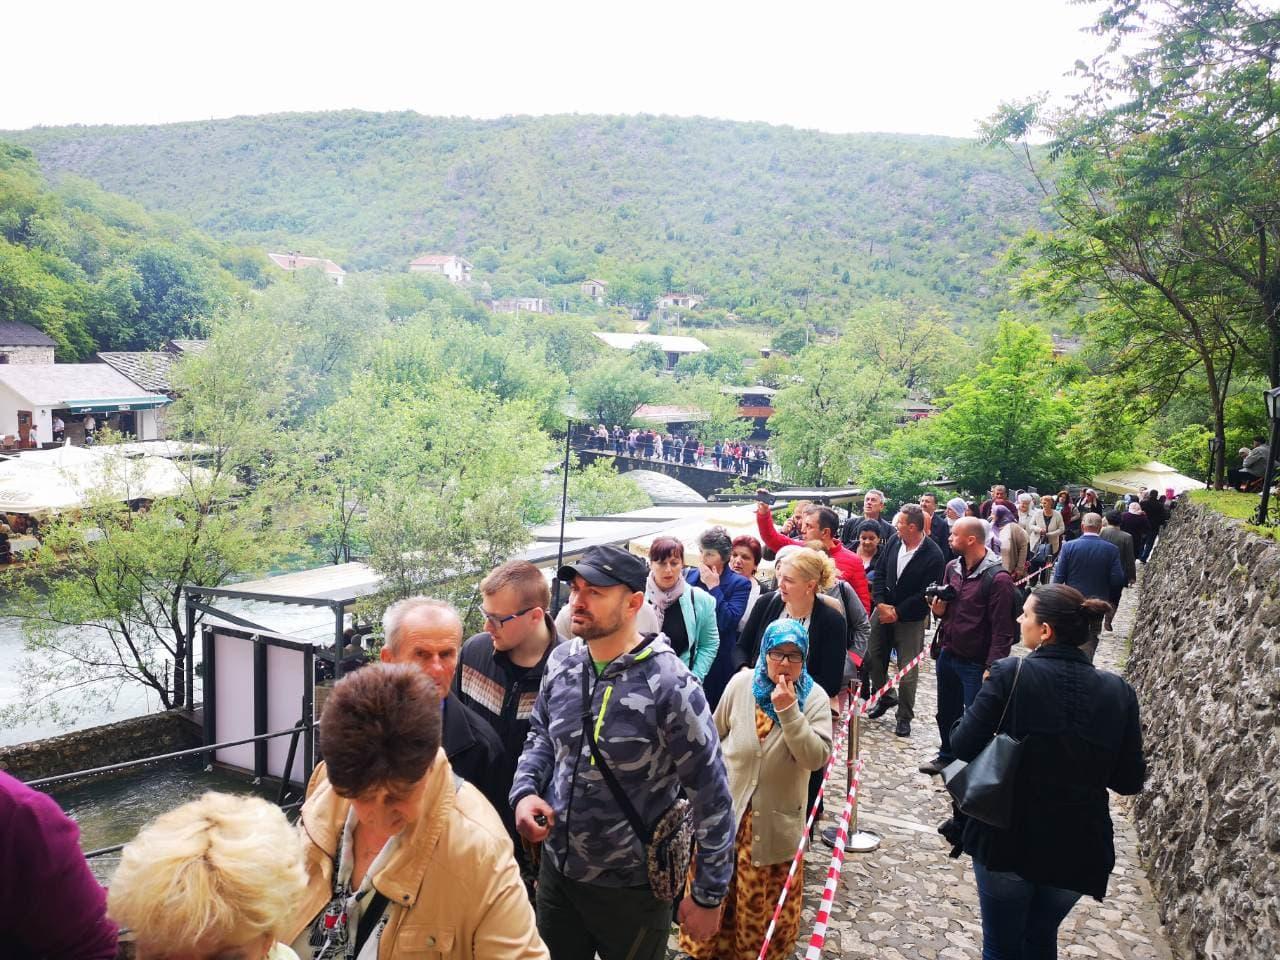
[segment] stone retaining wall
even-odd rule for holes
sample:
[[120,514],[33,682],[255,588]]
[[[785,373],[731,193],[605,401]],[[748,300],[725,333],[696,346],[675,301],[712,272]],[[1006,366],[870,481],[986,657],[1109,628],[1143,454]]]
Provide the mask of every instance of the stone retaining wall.
[[1144,574],[1141,603],[1132,634],[1132,654],[1126,670],[1141,703],[1149,772],[1146,789],[1137,799],[1135,810],[1143,857],[1174,948],[1184,956],[1217,960],[1280,957],[1280,746],[1276,737],[1280,712],[1280,546],[1184,499],[1179,503]]
[[0,768],[21,781],[59,775],[85,769],[113,764],[200,746],[203,741],[200,727],[186,714],[179,711],[164,711],[46,739],[0,748]]

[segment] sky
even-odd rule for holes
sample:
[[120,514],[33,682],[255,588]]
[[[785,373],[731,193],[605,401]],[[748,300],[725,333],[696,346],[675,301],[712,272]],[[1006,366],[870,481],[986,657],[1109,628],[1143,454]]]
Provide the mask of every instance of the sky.
[[1059,100],[1075,87],[1067,75],[1075,61],[1096,53],[1101,41],[1081,33],[1095,7],[1062,0],[844,0],[781,2],[702,0],[572,0],[393,3],[380,0],[275,4],[229,0],[208,4],[145,0],[46,0],[6,6],[3,29],[7,34],[0,129],[77,124],[149,124],[253,114],[354,108],[484,118],[515,114],[591,113],[666,114],[767,122],[830,132],[898,132],[970,137],[1000,103],[1046,91]]

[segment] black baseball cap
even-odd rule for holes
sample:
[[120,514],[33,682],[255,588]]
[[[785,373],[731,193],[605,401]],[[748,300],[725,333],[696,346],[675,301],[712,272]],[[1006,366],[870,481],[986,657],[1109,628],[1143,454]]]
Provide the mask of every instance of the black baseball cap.
[[612,545],[590,547],[576,563],[563,565],[557,572],[557,579],[568,582],[579,576],[592,585],[599,586],[625,585],[635,592],[644,592],[648,575],[648,566],[645,561],[623,549]]

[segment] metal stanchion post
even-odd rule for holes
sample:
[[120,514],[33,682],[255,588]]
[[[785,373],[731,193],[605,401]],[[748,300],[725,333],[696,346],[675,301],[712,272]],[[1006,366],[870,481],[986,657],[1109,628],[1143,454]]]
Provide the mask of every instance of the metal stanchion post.
[[[881,844],[881,837],[873,831],[860,829],[858,823],[859,796],[855,794],[853,799],[852,814],[844,848],[846,853],[865,853],[874,851]],[[846,789],[852,782],[859,756],[859,720],[862,710],[862,701],[855,691],[857,687],[850,690],[850,701],[852,705],[849,716]],[[822,837],[827,846],[834,847],[838,829],[835,825],[824,828],[821,832]]]

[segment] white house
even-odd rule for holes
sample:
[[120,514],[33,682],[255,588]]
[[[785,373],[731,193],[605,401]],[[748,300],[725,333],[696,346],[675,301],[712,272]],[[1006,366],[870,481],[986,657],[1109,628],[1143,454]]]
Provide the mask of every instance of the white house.
[[549,301],[543,298],[525,297],[494,299],[489,302],[490,309],[496,313],[507,313],[511,314],[528,313],[550,314],[554,312]]
[[425,273],[433,273],[442,275],[455,284],[465,284],[470,282],[471,278],[472,264],[464,258],[454,255],[427,254],[412,260],[409,265],[410,272]]
[[701,353],[709,349],[705,344],[693,337],[644,334],[626,334],[596,331],[592,334],[611,348],[629,351],[644,343],[651,343],[665,354],[667,368],[672,370],[682,355]]
[[0,364],[50,364],[54,362],[55,341],[43,332],[26,324],[15,322],[0,322]]
[[345,270],[331,260],[300,255],[295,253],[268,253],[269,259],[282,269],[291,272],[304,269],[317,269],[323,271],[328,279],[338,286],[343,286],[345,275]]
[[16,436],[25,444],[32,424],[36,425],[38,442],[44,443],[53,440],[53,420],[56,415],[63,420],[69,437],[82,438],[85,416],[93,415],[98,429],[110,428],[142,440],[161,439],[161,428],[157,416],[158,410],[170,402],[168,397],[144,389],[105,363],[77,364],[50,364],[0,364],[0,436]]
[[703,302],[704,298],[699,295],[675,292],[668,292],[659,297],[656,305],[659,310],[674,308],[693,309]]

